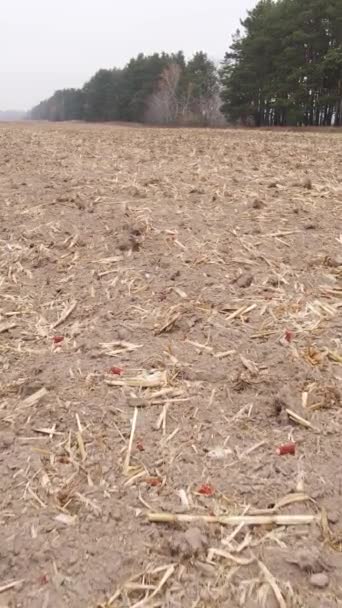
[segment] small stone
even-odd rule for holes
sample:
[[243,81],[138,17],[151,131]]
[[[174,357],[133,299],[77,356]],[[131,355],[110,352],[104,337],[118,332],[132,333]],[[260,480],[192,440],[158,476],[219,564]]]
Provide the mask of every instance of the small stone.
[[110,513],[110,518],[114,521],[120,521],[122,520],[122,516],[120,510],[118,509],[113,509]]
[[275,276],[274,276],[267,278],[267,285],[270,285],[272,287],[279,287],[279,278]]
[[205,553],[208,546],[208,541],[206,537],[199,528],[194,527],[188,529],[184,534],[182,533],[175,534],[167,539],[167,546],[172,555],[177,555],[183,558],[188,559],[194,556],[198,556],[203,553]]
[[146,226],[142,224],[136,223],[137,224],[133,224],[129,229],[130,234],[135,237],[139,237],[145,233],[146,231]]
[[5,450],[12,446],[15,438],[13,434],[2,432],[4,433],[0,433],[0,451]]
[[252,202],[252,205],[251,205],[253,209],[258,210],[262,209],[266,207],[266,204],[261,200],[257,198]]
[[336,268],[342,266],[342,258],[341,256],[334,258],[336,257],[331,258],[333,257],[326,256],[324,260],[324,265],[329,267]]
[[321,575],[324,570],[330,570],[330,564],[326,562],[324,558],[318,548],[312,547],[302,546],[297,549],[294,554],[291,553],[286,560],[289,563],[295,564],[302,571],[314,575],[318,574]]
[[202,551],[208,546],[208,542],[206,536],[202,533],[200,529],[196,527],[192,527],[185,532],[184,537],[191,550],[192,554],[198,554]]
[[200,599],[206,604],[210,604],[208,603],[212,602],[212,598],[209,589],[208,589],[205,588],[200,591]]
[[286,414],[286,409],[293,409],[294,405],[293,398],[287,386],[283,386],[276,395],[273,402],[273,406],[276,414],[280,415],[284,410]]
[[315,587],[322,589],[326,588],[329,584],[329,578],[327,574],[323,573],[316,573],[318,574],[313,574],[310,578],[310,584]]
[[338,608],[337,605],[337,604],[334,600],[326,598],[324,598],[320,601],[319,608]]
[[333,524],[337,524],[340,518],[339,513],[336,511],[329,511],[327,515],[329,523]]
[[239,288],[246,288],[250,287],[253,282],[253,275],[252,275],[249,273],[245,273],[241,275],[236,282]]
[[132,243],[130,239],[128,238],[122,238],[118,243],[117,247],[120,251],[125,252],[123,251],[128,251],[132,250]]
[[21,386],[19,390],[19,394],[22,399],[24,399],[32,395],[36,392],[43,388],[43,384],[40,382],[32,380],[27,382]]

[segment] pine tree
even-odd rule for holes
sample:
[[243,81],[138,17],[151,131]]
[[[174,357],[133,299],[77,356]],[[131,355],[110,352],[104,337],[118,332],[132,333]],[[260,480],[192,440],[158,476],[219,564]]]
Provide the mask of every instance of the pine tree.
[[341,124],[341,91],[342,7],[342,0],[261,0],[242,23],[244,35],[236,37],[224,61],[221,74],[223,110],[228,119],[245,123],[252,122],[255,126],[296,124],[313,125]]

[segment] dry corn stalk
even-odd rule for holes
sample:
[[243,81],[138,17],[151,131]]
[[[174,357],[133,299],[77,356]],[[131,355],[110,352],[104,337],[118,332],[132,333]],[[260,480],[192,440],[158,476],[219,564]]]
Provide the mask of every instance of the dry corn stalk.
[[252,515],[230,516],[213,516],[185,514],[177,514],[160,512],[158,513],[148,513],[148,521],[156,523],[186,523],[201,522],[211,524],[217,524],[228,526],[236,526],[242,523],[247,526],[268,525],[287,526],[308,525],[314,523],[320,523],[320,516],[311,514],[303,515]]
[[123,377],[117,380],[106,380],[106,384],[110,386],[115,386],[145,388],[153,388],[166,386],[168,381],[167,371],[160,371],[146,372],[146,371],[134,377]]

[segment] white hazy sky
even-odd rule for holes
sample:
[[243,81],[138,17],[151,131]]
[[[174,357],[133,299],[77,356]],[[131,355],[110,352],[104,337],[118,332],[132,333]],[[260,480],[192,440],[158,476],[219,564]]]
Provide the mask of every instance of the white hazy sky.
[[247,10],[256,5],[256,0],[61,0],[54,2],[50,0],[0,0],[0,110],[13,109],[28,109],[41,100],[51,95],[57,88],[79,87],[100,68],[121,67],[132,57],[140,52],[149,53],[157,51],[176,51],[182,49],[188,57],[198,50],[204,50],[215,60],[221,59],[229,46],[232,35],[239,25],[239,18],[245,16]]

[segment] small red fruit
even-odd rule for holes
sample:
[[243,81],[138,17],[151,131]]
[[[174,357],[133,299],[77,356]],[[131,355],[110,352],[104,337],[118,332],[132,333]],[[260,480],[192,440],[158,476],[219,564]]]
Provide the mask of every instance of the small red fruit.
[[296,444],[292,442],[289,442],[291,443],[280,445],[282,446],[278,447],[276,451],[278,455],[282,456],[285,455],[295,455],[296,449]]
[[55,345],[62,343],[64,341],[64,337],[62,336],[54,336],[52,339],[54,344],[57,344]]
[[118,375],[121,376],[124,372],[125,371],[121,368],[117,367],[113,367],[110,369],[110,373],[114,375]]
[[285,340],[289,343],[291,343],[294,337],[294,333],[293,332],[289,330],[285,330]]
[[156,487],[161,485],[162,481],[160,478],[156,477],[150,477],[152,478],[147,478],[145,481],[148,485],[152,487]]
[[198,493],[204,496],[212,497],[215,493],[215,490],[211,485],[207,484],[203,484],[198,490]]

